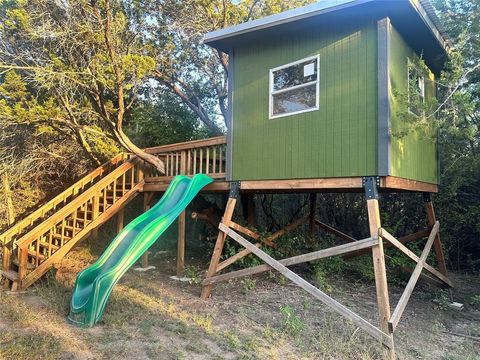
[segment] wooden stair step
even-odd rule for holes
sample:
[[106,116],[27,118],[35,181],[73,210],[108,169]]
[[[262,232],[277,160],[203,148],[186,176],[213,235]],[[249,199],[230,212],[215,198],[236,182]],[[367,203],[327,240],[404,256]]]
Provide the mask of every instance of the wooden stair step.
[[44,260],[45,259],[45,255],[44,255],[33,250],[28,250],[28,254],[33,257],[37,258],[41,260]]
[[[35,269],[35,265],[29,262],[27,262],[27,270],[31,270]],[[20,264],[19,263],[18,258],[14,258],[12,261],[12,262],[15,266],[19,267]]]
[[55,251],[59,249],[59,246],[52,244],[47,243],[49,242],[40,242],[40,246],[48,249],[50,245],[50,248]]
[[19,275],[17,271],[11,270],[2,270],[2,272],[1,272],[3,276],[12,281],[18,281],[19,279]]
[[[60,234],[53,234],[52,237],[53,238],[58,240],[62,240],[62,235]],[[64,241],[68,241],[72,238],[70,236],[64,235],[63,238]],[[73,227],[72,228],[73,230]]]

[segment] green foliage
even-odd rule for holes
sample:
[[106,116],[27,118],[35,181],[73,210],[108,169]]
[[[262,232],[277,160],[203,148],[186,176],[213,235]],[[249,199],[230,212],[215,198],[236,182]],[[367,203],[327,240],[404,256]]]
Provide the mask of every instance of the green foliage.
[[296,337],[300,335],[306,326],[302,319],[296,314],[295,309],[288,305],[280,307],[280,311],[282,315],[282,320],[284,331],[291,336]]
[[473,307],[478,310],[480,310],[480,294],[478,294],[470,297],[469,304]]
[[254,290],[255,290],[257,283],[255,279],[249,278],[248,277],[243,279],[240,282],[242,286],[243,292],[246,294]]
[[202,281],[202,270],[199,268],[195,266],[190,265],[186,265],[184,271],[184,276],[190,279],[190,283],[193,284],[200,284]]

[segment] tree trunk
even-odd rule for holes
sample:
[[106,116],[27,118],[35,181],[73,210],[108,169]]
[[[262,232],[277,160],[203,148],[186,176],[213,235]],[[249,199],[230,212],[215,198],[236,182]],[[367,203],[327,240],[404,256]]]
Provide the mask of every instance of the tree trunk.
[[7,172],[5,172],[2,177],[3,188],[5,196],[5,201],[7,217],[7,225],[10,226],[15,222],[15,212],[13,204],[12,195],[11,191],[10,184]]

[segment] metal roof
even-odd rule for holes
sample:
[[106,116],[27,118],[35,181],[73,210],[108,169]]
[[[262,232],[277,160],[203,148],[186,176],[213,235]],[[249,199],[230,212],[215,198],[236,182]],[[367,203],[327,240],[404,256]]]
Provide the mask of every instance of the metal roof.
[[[437,44],[436,49],[431,51],[431,55],[437,52],[447,53],[451,47],[439,20],[429,0],[322,0],[312,4],[280,13],[215,31],[205,34],[203,42],[222,51],[227,52],[241,40],[253,41],[261,34],[275,31],[289,28],[314,18],[318,18],[326,14],[338,14],[350,11],[350,16],[355,17],[361,10],[368,13],[381,12],[381,16],[389,16],[399,23],[399,27],[409,33],[409,21],[415,22],[415,26],[422,29],[422,33]],[[408,34],[411,38],[415,38],[418,34]]]

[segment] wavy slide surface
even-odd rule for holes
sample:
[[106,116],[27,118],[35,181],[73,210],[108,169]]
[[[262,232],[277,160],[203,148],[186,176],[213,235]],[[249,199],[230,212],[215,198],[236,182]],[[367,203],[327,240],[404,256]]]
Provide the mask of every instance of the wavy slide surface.
[[111,291],[121,277],[163,233],[183,211],[203,187],[214,181],[209,177],[200,173],[192,178],[185,176],[177,176],[173,179],[162,198],[151,209],[139,216],[127,225],[116,237],[100,257],[94,264],[80,272],[77,276],[71,301],[70,312],[68,319],[70,323],[83,327],[91,327],[101,319]]

